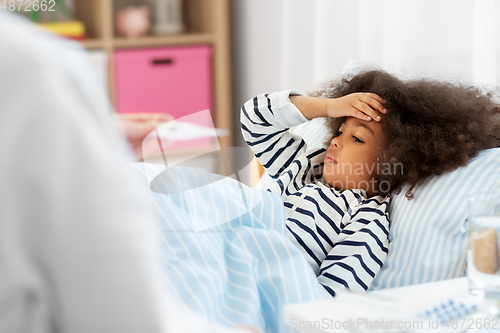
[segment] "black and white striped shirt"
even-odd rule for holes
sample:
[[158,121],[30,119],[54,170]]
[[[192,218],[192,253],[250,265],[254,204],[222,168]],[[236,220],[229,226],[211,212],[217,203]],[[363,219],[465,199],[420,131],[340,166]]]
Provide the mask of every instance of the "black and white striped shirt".
[[297,91],[292,90],[276,93],[259,95],[244,104],[241,111],[241,124],[243,136],[260,162],[275,181],[267,190],[282,197],[286,213],[287,235],[297,246],[307,259],[318,277],[319,281],[330,295],[346,288],[355,291],[363,291],[367,290],[380,270],[388,253],[389,220],[387,210],[389,197],[375,196],[367,199],[365,191],[360,189],[340,191],[327,185],[322,176],[324,159],[326,150],[322,148],[306,151],[307,145],[302,138],[292,133],[288,129],[307,120],[289,99],[290,94],[301,94]]

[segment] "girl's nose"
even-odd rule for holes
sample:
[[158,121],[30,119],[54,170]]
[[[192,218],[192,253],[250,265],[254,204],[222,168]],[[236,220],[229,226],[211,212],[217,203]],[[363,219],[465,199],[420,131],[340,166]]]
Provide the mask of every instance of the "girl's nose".
[[330,146],[333,148],[340,149],[340,145],[341,145],[339,137],[336,137],[332,139],[331,142]]

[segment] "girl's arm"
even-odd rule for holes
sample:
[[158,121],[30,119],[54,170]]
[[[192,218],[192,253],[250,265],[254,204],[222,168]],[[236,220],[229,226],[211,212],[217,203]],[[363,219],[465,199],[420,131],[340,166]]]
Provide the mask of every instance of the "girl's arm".
[[369,121],[373,119],[377,121],[381,120],[380,116],[376,111],[386,114],[387,110],[383,106],[384,100],[376,94],[370,93],[354,93],[338,98],[324,98],[301,96],[290,96],[290,100],[308,120],[320,117],[330,117],[337,118],[346,116],[350,116]]
[[363,204],[357,207],[356,211],[346,216],[348,222],[338,236],[332,248],[321,264],[318,280],[333,297],[338,291],[346,289],[353,291],[366,291],[371,285],[376,275],[380,270],[388,254],[389,219],[386,212],[389,198],[380,204],[373,199],[368,200],[368,205]]
[[243,137],[259,161],[269,173],[271,177],[276,178],[288,167],[297,156],[306,151],[306,144],[302,138],[289,132],[289,128],[300,124],[307,121],[300,111],[291,103],[289,98],[290,94],[301,94],[297,91],[290,90],[282,92],[269,94],[262,94],[255,97],[244,104],[241,110],[241,125]]

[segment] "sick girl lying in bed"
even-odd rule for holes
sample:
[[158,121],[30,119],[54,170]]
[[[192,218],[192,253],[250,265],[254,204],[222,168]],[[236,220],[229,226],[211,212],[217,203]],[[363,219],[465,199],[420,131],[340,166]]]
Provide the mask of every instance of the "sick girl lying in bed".
[[[390,221],[387,210],[390,194],[399,192],[405,187],[407,199],[412,199],[414,187],[432,176],[441,174],[465,165],[482,150],[499,146],[499,121],[500,109],[490,95],[484,94],[476,88],[427,80],[402,81],[383,71],[367,71],[353,77],[325,84],[323,89],[306,97],[294,90],[256,96],[242,106],[241,125],[244,138],[262,165],[276,181],[267,190],[283,198],[286,215],[287,235],[308,260],[323,287],[331,295],[345,288],[355,291],[367,290],[383,264],[388,252]],[[303,139],[288,130],[292,127],[317,117],[326,117],[326,128],[332,135],[327,147],[308,151]]]

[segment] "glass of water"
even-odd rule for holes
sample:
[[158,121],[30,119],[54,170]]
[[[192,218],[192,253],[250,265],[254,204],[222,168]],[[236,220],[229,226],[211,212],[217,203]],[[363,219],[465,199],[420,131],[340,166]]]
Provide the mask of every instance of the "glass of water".
[[468,238],[469,242],[467,256],[467,272],[469,285],[469,289],[472,294],[488,298],[495,298],[500,299],[500,258],[499,254],[500,236],[500,190],[491,192],[482,192],[471,194],[468,198]]

